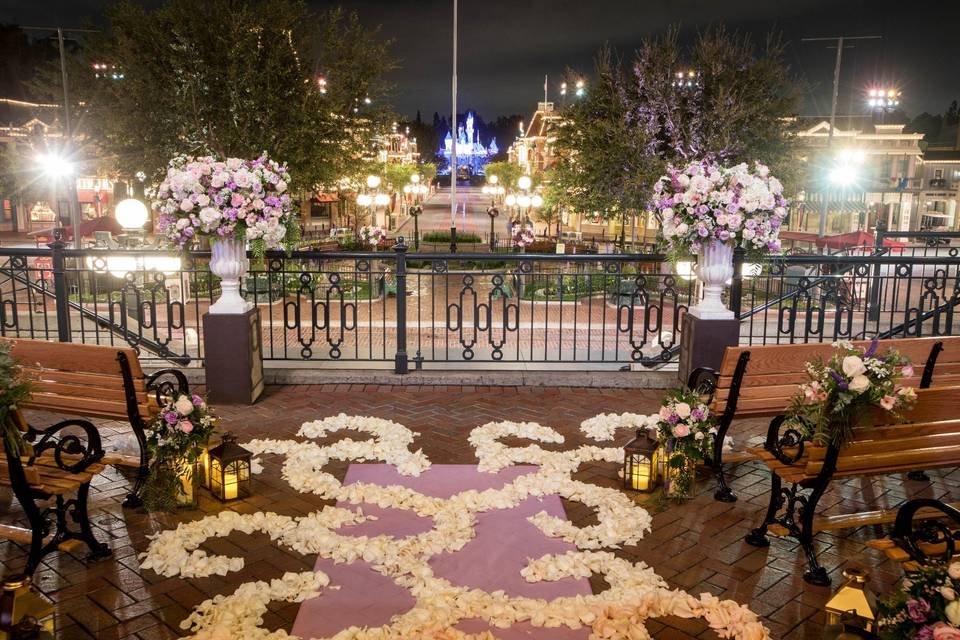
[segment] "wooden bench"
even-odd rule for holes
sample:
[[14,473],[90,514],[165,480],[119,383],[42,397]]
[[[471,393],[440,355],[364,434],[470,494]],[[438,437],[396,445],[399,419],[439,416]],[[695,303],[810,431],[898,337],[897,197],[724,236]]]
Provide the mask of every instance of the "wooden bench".
[[894,511],[894,526],[891,536],[868,541],[867,545],[872,548],[884,551],[888,558],[901,564],[905,573],[912,573],[924,566],[936,563],[946,563],[955,559],[960,535],[960,503],[948,504],[938,500],[927,498],[917,498],[906,502]]
[[[175,369],[164,369],[147,376],[141,368],[136,352],[132,348],[52,342],[26,339],[9,339],[13,344],[12,355],[20,361],[26,376],[33,381],[32,398],[20,408],[44,410],[64,415],[88,418],[104,418],[129,422],[139,445],[139,456],[134,457],[106,454],[103,461],[108,464],[137,467],[136,482],[124,502],[125,507],[140,505],[139,492],[148,473],[148,459],[145,430],[167,398],[175,391],[189,393],[188,383],[183,373]],[[27,437],[31,442],[43,432],[30,426]]]
[[853,440],[841,449],[833,446],[818,446],[806,441],[802,434],[780,416],[772,421],[763,447],[750,450],[771,470],[771,489],[768,507],[762,523],[745,538],[753,546],[768,546],[767,531],[796,538],[805,552],[808,564],[804,579],[812,584],[825,585],[831,583],[826,571],[817,561],[813,540],[817,531],[878,524],[890,515],[884,511],[816,517],[817,504],[833,479],[895,474],[918,468],[942,468],[960,466],[960,419],[956,412],[960,402],[960,387],[938,387],[919,390],[916,406],[899,420],[882,411],[873,412],[866,420],[874,425],[854,428]]
[[[829,359],[834,351],[831,343],[806,343],[726,348],[719,371],[702,367],[692,372],[688,381],[688,388],[698,390],[710,397],[710,409],[719,419],[712,464],[717,479],[716,500],[734,502],[737,498],[726,482],[723,464],[746,461],[754,457],[748,453],[724,454],[722,444],[734,419],[771,418],[784,413],[798,385],[808,381],[805,365],[817,358]],[[879,352],[893,347],[912,362],[915,372],[914,378],[904,381],[905,385],[923,388],[931,385],[936,365],[937,387],[960,383],[960,336],[947,337],[913,338],[880,341]],[[871,341],[855,341],[856,345],[867,346]],[[925,479],[921,471],[916,479]]]
[[[73,419],[60,422],[39,433],[40,437],[34,446],[32,458],[15,455],[4,447],[5,457],[0,466],[0,484],[11,487],[30,523],[29,529],[8,525],[0,526],[0,536],[30,546],[24,573],[31,577],[45,555],[57,550],[70,550],[80,542],[87,544],[92,560],[110,556],[112,552],[107,546],[96,539],[90,525],[87,507],[90,480],[105,467],[101,461],[104,455],[98,431],[91,423],[84,420]],[[11,415],[25,433],[28,429],[26,422],[17,411]],[[79,527],[79,532],[68,526],[68,515]],[[55,500],[53,507],[41,507],[38,502]],[[67,497],[75,492],[75,498]]]

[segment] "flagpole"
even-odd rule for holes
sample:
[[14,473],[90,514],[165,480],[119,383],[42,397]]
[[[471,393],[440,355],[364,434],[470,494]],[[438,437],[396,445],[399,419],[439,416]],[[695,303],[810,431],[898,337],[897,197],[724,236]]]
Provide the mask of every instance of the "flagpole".
[[457,249],[456,238],[456,223],[457,201],[456,193],[457,171],[457,145],[458,139],[457,116],[457,42],[458,20],[458,0],[453,0],[453,21],[452,84],[452,118],[451,133],[453,140],[451,152],[451,167],[450,171],[451,189],[450,202],[451,210],[451,242],[450,249],[451,253],[455,253]]

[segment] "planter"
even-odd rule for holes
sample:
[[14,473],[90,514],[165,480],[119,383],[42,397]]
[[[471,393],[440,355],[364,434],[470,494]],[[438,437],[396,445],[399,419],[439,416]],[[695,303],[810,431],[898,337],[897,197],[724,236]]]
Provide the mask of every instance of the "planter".
[[244,314],[253,307],[252,303],[246,301],[240,294],[240,281],[246,276],[249,266],[244,242],[237,238],[226,238],[213,241],[210,271],[221,279],[221,296],[209,309],[210,314]]
[[700,251],[696,271],[697,277],[703,285],[703,298],[698,305],[689,309],[688,313],[702,319],[734,319],[734,314],[723,302],[721,296],[724,288],[733,276],[733,244],[716,240],[703,244]]

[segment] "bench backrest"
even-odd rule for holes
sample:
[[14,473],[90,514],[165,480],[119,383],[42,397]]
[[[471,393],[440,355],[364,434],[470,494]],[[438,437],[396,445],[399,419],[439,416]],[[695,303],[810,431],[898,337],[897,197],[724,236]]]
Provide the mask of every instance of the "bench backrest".
[[25,339],[9,339],[13,344],[11,354],[20,361],[26,375],[32,380],[33,394],[26,407],[73,415],[124,420],[129,418],[123,375],[118,354],[123,353],[129,363],[133,387],[140,413],[145,419],[152,414],[146,387],[146,380],[135,351],[129,348],[54,342]]
[[[835,476],[857,475],[960,466],[960,416],[956,413],[960,403],[960,386],[917,390],[918,399],[913,409],[898,418],[879,410],[872,414],[873,425],[854,428],[853,441],[839,451]],[[826,447],[812,446],[807,449],[807,466],[804,475],[812,477],[820,472],[828,451]]]
[[[722,360],[712,407],[716,414],[722,413],[726,408],[732,382],[741,354],[749,352],[749,362],[742,380],[737,402],[737,416],[775,416],[785,410],[798,385],[807,382],[806,365],[818,357],[825,360],[833,355],[832,343],[807,343],[799,344],[727,347]],[[902,382],[907,386],[919,386],[924,366],[935,344],[942,341],[944,348],[941,357],[949,351],[955,359],[955,380],[960,384],[960,336],[897,339],[880,341],[878,352],[882,353],[890,348],[896,349],[913,364],[916,375]],[[942,387],[940,365],[942,360],[938,357],[933,382]],[[855,346],[866,347],[871,341],[854,341]]]

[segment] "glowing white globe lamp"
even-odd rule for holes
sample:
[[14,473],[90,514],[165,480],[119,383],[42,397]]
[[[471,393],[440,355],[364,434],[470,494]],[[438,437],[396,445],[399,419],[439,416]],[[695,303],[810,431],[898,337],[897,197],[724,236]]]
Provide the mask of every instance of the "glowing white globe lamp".
[[139,200],[133,198],[129,198],[119,202],[115,209],[115,216],[118,223],[125,229],[133,230],[142,228],[148,219],[148,210],[145,204]]

